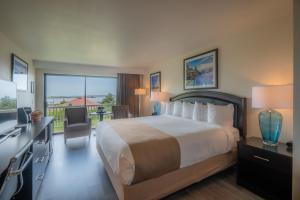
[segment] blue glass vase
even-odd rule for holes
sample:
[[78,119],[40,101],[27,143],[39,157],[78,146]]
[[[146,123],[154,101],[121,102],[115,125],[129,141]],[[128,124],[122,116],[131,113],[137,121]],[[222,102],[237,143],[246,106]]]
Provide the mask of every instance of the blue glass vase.
[[282,121],[283,119],[282,114],[274,110],[268,110],[259,113],[259,123],[262,136],[264,144],[272,146],[276,146],[278,142],[278,138],[279,139],[282,126]]
[[154,110],[153,115],[160,115],[161,111],[161,106],[160,102],[155,102],[153,108],[153,112]]

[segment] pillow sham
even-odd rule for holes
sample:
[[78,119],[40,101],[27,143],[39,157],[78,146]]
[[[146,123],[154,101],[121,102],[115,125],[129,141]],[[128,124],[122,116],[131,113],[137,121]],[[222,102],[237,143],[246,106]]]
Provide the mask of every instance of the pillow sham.
[[166,104],[168,103],[162,102],[160,102],[160,114],[166,114]]
[[194,108],[194,104],[187,102],[183,102],[182,107],[182,117],[185,118],[192,119],[193,115]]
[[173,111],[173,115],[176,116],[180,116],[181,118],[182,114],[182,103],[179,101],[175,101]]
[[201,103],[196,102],[194,106],[193,115],[192,119],[196,121],[202,121],[207,122],[207,105],[204,105]]
[[234,107],[232,104],[224,105],[216,105],[208,103],[208,122],[211,123],[217,124],[223,126],[232,127],[233,125]]
[[165,109],[165,113],[163,114],[172,115],[173,114],[174,106],[174,102],[168,102],[167,104],[166,102]]

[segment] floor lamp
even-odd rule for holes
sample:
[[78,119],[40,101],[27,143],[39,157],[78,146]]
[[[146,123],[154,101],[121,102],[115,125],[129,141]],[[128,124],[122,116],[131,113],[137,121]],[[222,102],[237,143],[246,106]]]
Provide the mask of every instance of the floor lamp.
[[141,115],[141,96],[147,95],[146,94],[146,89],[142,88],[138,88],[134,90],[135,96],[136,94],[139,98],[139,118]]

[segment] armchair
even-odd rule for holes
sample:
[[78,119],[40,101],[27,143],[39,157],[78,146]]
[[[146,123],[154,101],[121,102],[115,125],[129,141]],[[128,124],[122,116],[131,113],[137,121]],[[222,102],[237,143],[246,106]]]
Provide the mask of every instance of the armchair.
[[112,117],[113,119],[117,119],[128,118],[130,115],[129,110],[129,106],[127,105],[115,105],[117,106],[112,106]]
[[91,131],[91,118],[88,117],[87,108],[85,107],[66,107],[65,110],[64,130],[64,140],[66,145],[67,139],[72,138],[85,136],[89,136],[89,140],[90,139]]

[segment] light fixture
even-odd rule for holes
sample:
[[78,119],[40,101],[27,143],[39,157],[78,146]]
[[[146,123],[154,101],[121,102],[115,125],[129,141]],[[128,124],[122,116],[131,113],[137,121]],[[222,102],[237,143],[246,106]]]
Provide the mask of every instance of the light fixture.
[[167,93],[163,92],[151,92],[151,97],[150,99],[153,103],[154,101],[153,111],[155,111],[151,114],[154,115],[159,115],[161,112],[161,103],[168,102],[169,100],[169,95]]
[[147,95],[146,94],[146,89],[144,88],[138,88],[134,90],[134,94],[138,96],[139,96],[139,118],[141,115],[141,96]]
[[263,108],[268,109],[259,113],[259,124],[264,144],[273,146],[277,145],[281,130],[283,118],[281,113],[272,109],[285,109],[292,108],[293,102],[293,90],[292,85],[273,85],[271,86],[258,86],[252,88],[252,108]]

